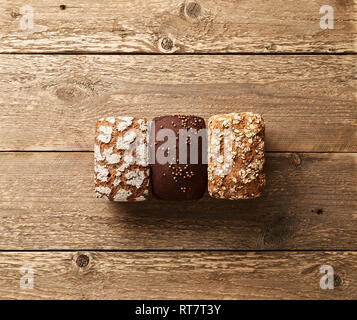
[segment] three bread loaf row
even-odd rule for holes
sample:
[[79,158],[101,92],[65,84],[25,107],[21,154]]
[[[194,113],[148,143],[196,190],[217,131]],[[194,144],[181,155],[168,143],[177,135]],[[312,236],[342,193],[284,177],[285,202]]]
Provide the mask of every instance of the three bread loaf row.
[[209,120],[207,129],[203,118],[190,115],[174,115],[158,117],[149,122],[146,118],[128,117],[112,117],[102,118],[97,121],[94,151],[95,159],[95,189],[97,197],[115,201],[142,201],[148,199],[151,193],[158,199],[167,200],[192,200],[202,198],[207,188],[211,197],[230,200],[255,198],[260,196],[265,183],[264,162],[264,136],[265,126],[261,115],[250,113],[232,113],[212,116]]

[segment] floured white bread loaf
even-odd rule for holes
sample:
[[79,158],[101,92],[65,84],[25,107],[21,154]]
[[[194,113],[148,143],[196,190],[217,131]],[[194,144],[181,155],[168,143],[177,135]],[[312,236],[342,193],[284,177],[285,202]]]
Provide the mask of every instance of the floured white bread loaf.
[[210,118],[208,123],[209,133],[208,158],[208,187],[210,196],[217,198],[234,200],[235,199],[246,199],[259,197],[265,184],[265,180],[264,165],[265,161],[264,152],[264,140],[265,128],[263,119],[260,114],[246,113],[236,113],[217,115]]
[[95,163],[95,190],[98,198],[103,198],[114,201],[143,201],[148,197],[149,189],[148,145],[147,140],[148,123],[146,118],[124,117],[108,117],[97,120],[96,129],[96,133],[94,149]]

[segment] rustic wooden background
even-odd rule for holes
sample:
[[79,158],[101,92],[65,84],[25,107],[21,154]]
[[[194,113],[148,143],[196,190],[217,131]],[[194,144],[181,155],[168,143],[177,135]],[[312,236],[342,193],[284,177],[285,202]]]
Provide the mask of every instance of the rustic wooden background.
[[[34,29],[20,30],[22,0],[2,0],[0,16],[0,298],[145,299],[169,298],[202,299],[298,298],[335,299],[357,299],[357,101],[356,96],[357,0],[224,0],[122,0],[118,1],[104,0],[30,0],[25,2],[34,8]],[[196,202],[169,203],[155,200],[134,204],[109,203],[95,199],[93,188],[93,136],[95,120],[101,116],[135,114],[149,116],[178,113],[193,113],[207,118],[213,114],[234,111],[262,112],[266,122],[267,184],[263,198],[236,202],[213,200],[207,196]],[[321,265],[331,265],[335,271],[335,290],[320,290]],[[320,30],[320,7],[327,4],[334,8],[335,29]],[[34,289],[20,289],[20,269],[24,264],[34,268]]]

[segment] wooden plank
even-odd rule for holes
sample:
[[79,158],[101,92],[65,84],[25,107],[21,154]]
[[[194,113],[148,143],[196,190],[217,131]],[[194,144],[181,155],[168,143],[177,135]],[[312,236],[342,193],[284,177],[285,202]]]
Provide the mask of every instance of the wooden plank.
[[171,202],[154,200],[138,203],[113,203],[95,198],[93,176],[93,153],[29,153],[2,153],[0,155],[0,250],[46,250],[63,249],[72,250],[123,249],[127,250],[148,249],[180,249],[201,250],[206,249],[273,250],[277,249],[292,250],[357,250],[357,175],[357,154],[289,154],[269,153],[267,159],[267,185],[262,198],[238,201],[218,200],[206,196],[199,201]]
[[[357,252],[351,252],[190,252],[18,252],[0,252],[0,299],[7,299],[357,299],[357,275],[355,268],[357,261]],[[334,289],[320,289],[320,280],[324,274],[319,273],[322,265],[330,265],[334,271]],[[22,275],[19,271],[23,265],[32,267],[34,276],[33,289],[20,289],[20,281]]]
[[[105,0],[100,2],[93,0],[67,0],[63,2],[40,0],[30,0],[25,3],[33,8],[34,18],[33,28],[21,27],[20,21],[27,18],[19,12],[24,3],[18,0],[3,0],[0,18],[0,52],[109,52],[164,53],[201,52],[205,53],[234,52],[356,52],[357,27],[356,29],[356,0],[341,1],[335,0],[326,1],[322,0],[277,0],[271,1],[259,0],[225,1],[203,0],[155,0],[145,1],[137,0],[117,1]],[[320,20],[327,12],[320,13],[320,8],[328,3],[334,10],[334,29],[323,30],[320,26]]]
[[0,150],[92,150],[95,120],[105,115],[135,115],[154,116],[177,113],[193,113],[207,118],[213,114],[237,111],[252,111],[262,113],[266,123],[266,147],[268,151],[328,152],[332,151],[357,152],[357,113],[355,56],[156,56],[50,55],[0,55],[0,137]]

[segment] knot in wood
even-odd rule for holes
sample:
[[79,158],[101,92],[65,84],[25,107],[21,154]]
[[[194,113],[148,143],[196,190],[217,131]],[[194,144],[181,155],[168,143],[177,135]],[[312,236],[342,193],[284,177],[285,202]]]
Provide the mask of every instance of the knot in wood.
[[323,214],[323,209],[319,209],[321,208],[314,210],[316,209],[313,209],[310,211],[313,213],[315,213],[319,215]]
[[201,5],[196,2],[190,2],[185,5],[185,12],[188,17],[192,19],[196,19],[201,13]]
[[338,287],[342,285],[342,281],[341,277],[337,274],[335,274],[334,277],[334,287]]
[[300,166],[301,164],[301,159],[298,153],[293,153],[293,160],[296,166]]
[[15,19],[19,16],[21,15],[21,14],[15,11],[12,11],[10,15],[11,15],[11,17]]
[[60,8],[61,10],[65,10],[66,9],[66,5],[62,4],[61,3]]
[[89,258],[88,256],[84,254],[81,254],[77,257],[76,262],[77,266],[80,268],[84,268],[84,267],[88,266],[89,262]]
[[172,49],[173,45],[173,41],[172,39],[168,37],[163,37],[165,38],[161,39],[160,45],[162,49],[164,49],[166,51],[170,51]]

